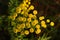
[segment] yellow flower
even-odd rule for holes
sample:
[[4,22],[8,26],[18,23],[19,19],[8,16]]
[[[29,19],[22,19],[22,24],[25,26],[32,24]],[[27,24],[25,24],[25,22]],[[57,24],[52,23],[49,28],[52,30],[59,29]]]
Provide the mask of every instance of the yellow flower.
[[9,19],[15,20],[15,17],[11,16],[8,16]]
[[27,18],[27,21],[30,22],[31,22],[31,18]]
[[44,18],[44,16],[42,16],[38,18],[40,19],[38,20],[43,20]]
[[27,28],[30,28],[31,26],[29,22],[27,22],[26,25]]
[[37,29],[40,28],[40,25],[37,24],[36,27]]
[[50,21],[51,20],[47,19],[46,22],[49,23]]
[[17,20],[19,21],[23,21],[25,19],[22,17],[18,17]]
[[36,19],[37,18],[36,15],[32,15],[34,16],[31,18]]
[[25,23],[21,23],[23,24],[18,24],[17,27],[19,29],[23,28],[24,30],[25,26]]
[[22,28],[25,28],[25,23],[23,23],[19,26]]
[[29,6],[27,3],[26,7],[28,8]]
[[16,13],[21,13],[21,8],[19,7],[16,8]]
[[41,21],[41,26],[44,28],[48,27],[47,26],[45,22],[46,21]]
[[11,16],[17,17],[18,16],[17,13],[15,13]]
[[48,26],[45,24],[41,24],[42,27],[45,28]]
[[29,14],[29,17],[32,18],[33,16],[33,14]]
[[21,31],[15,28],[14,30],[13,28],[14,33],[17,33]]
[[14,20],[15,20],[15,16],[10,16],[7,18]]
[[33,33],[34,31],[34,29],[32,28],[30,28],[30,32]]
[[37,10],[34,10],[33,13],[35,16],[37,14]]
[[29,8],[29,10],[34,10],[34,6],[32,4]]
[[41,33],[41,29],[38,29],[34,32],[37,34]]
[[23,1],[24,4],[26,4],[26,1]]
[[26,17],[28,17],[28,13],[26,11],[23,16]]
[[21,29],[21,27],[19,23],[17,26],[18,29]]
[[45,24],[45,21],[41,21],[41,24]]
[[23,21],[24,22],[26,22],[26,18],[24,16]]
[[53,26],[54,26],[54,22],[51,22],[50,25]]
[[32,26],[35,26],[38,22],[38,20],[34,20],[32,23]]
[[27,10],[27,6],[26,8],[25,6],[23,11],[25,12]]
[[30,3],[32,2],[28,2],[28,5],[32,4]]
[[25,30],[24,34],[27,35],[29,34],[29,31],[27,30]]
[[23,3],[18,6],[22,9],[27,5],[25,4],[23,4]]
[[25,0],[26,3],[30,1],[29,0]]
[[24,12],[24,11],[22,11],[21,13],[23,16]]

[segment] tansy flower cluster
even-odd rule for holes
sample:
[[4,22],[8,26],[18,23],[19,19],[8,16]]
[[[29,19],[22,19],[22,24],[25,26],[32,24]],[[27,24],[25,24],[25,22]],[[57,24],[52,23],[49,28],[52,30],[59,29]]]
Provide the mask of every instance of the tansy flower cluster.
[[[44,20],[46,18],[44,16],[40,16],[38,21],[36,14],[39,12],[36,10],[35,10],[33,5],[31,5],[31,0],[23,0],[23,2],[16,8],[16,12],[10,16],[9,17],[12,21],[11,20],[11,24],[13,27],[13,32],[15,33],[19,33],[23,35],[29,35],[31,33],[40,34],[42,30],[41,27],[46,28],[48,27],[46,23],[47,23],[51,26],[54,26],[54,22],[51,22],[50,19]],[[32,10],[32,11],[34,12],[30,13],[28,12]]]

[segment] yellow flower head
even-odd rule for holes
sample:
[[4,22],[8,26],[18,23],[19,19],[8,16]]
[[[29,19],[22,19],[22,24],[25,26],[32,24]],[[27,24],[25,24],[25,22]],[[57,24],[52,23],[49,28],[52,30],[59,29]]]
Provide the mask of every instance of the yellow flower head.
[[36,15],[32,15],[34,16],[31,18],[36,19],[37,18]]
[[27,35],[29,34],[29,31],[27,30],[25,30],[24,34]]
[[23,21],[25,19],[22,17],[18,17],[17,20],[19,21]]
[[23,3],[18,6],[22,9],[27,5],[25,4],[23,4]]
[[35,16],[37,14],[37,10],[34,10],[33,13]]
[[27,18],[27,21],[30,22],[31,22],[31,18]]
[[32,28],[30,28],[30,32],[33,33],[34,31],[34,29]]
[[13,28],[14,33],[16,33],[20,32],[20,30],[15,28],[14,30]]
[[46,28],[48,26],[45,24],[40,25],[44,28]]
[[14,20],[15,20],[15,16],[10,16],[7,18]]
[[15,13],[11,16],[17,17],[18,15],[19,14]]
[[41,24],[45,24],[45,21],[41,21]]
[[38,20],[34,20],[32,23],[32,26],[35,26],[38,22]]
[[26,11],[23,16],[26,17],[28,17],[28,13]]
[[43,20],[44,18],[44,16],[42,16],[38,18],[40,19],[38,20]]
[[29,17],[32,18],[33,16],[33,14],[29,14]]
[[41,31],[41,29],[38,29],[34,32],[37,34],[39,34]]
[[32,4],[30,3],[32,2],[28,2],[28,5]]
[[25,12],[26,11],[22,11],[21,14],[23,15]]
[[18,29],[21,29],[21,27],[19,23],[17,26]]
[[46,21],[41,21],[41,26],[44,28],[48,27],[47,26],[45,22]]
[[25,0],[26,3],[30,1],[29,0]]
[[26,7],[28,8],[29,6],[27,3]]
[[51,22],[50,25],[53,26],[54,26],[54,22]]
[[50,21],[51,20],[47,19],[46,22],[49,23]]
[[26,25],[27,28],[30,28],[31,26],[29,22],[27,22]]
[[23,23],[19,26],[22,28],[25,28],[25,23]]
[[21,8],[19,7],[16,8],[16,13],[21,13]]
[[24,16],[23,21],[24,22],[26,22],[26,18]]
[[29,10],[34,10],[34,6],[32,4],[29,8]]
[[27,10],[27,6],[26,8],[25,6],[23,11],[25,12]]
[[37,24],[36,27],[38,30],[40,27],[40,25]]

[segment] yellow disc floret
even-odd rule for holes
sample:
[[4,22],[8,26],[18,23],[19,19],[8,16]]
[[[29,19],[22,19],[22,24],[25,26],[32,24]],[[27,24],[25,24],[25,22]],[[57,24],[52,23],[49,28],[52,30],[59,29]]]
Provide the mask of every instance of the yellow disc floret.
[[34,31],[34,29],[32,28],[30,28],[30,33],[33,33]]
[[29,8],[29,10],[34,10],[34,6],[32,4]]
[[41,24],[45,24],[45,21],[41,21]]
[[20,32],[20,30],[15,28],[14,30],[13,28],[14,33],[16,33]]
[[24,19],[23,17],[18,17],[17,20],[22,22]]
[[38,25],[37,23],[36,28],[39,29],[40,27],[39,23]]
[[50,26],[54,26],[54,22],[52,22],[51,21]]
[[37,10],[34,10],[33,13],[35,16],[37,14]]
[[19,7],[16,8],[16,13],[21,13],[21,8]]
[[27,21],[30,22],[31,22],[31,18],[27,18]]
[[32,27],[31,26],[29,22],[26,22],[26,27],[28,28]]
[[38,20],[34,20],[32,23],[32,26],[35,26],[38,22]]
[[46,21],[41,21],[41,26],[44,28],[48,27],[47,26],[45,22]]
[[38,29],[34,32],[37,34],[39,34],[41,31],[41,29]]
[[48,26],[45,24],[41,24],[42,27],[45,28]]
[[30,3],[32,2],[28,2],[28,5],[32,4]]
[[33,16],[33,14],[29,14],[29,17],[32,18]]
[[47,19],[46,22],[49,23],[50,21],[51,20]]
[[22,28],[25,28],[25,23],[23,23],[19,26]]
[[27,35],[29,34],[29,31],[27,30],[25,30],[24,34]]
[[37,18],[36,15],[32,15],[34,16],[31,18],[36,19]]
[[38,18],[40,19],[38,20],[43,20],[44,18],[44,16],[42,16]]

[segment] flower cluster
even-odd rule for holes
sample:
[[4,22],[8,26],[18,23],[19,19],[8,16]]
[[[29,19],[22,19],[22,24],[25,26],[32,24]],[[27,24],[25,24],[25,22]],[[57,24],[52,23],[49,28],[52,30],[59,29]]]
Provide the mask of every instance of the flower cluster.
[[[47,28],[47,26],[48,28],[47,23],[51,26],[54,26],[54,22],[51,22],[50,19],[44,20],[46,18],[44,16],[40,16],[38,20],[37,17],[38,16],[36,16],[38,12],[39,11],[35,10],[33,4],[32,6],[30,1],[32,0],[23,0],[23,2],[16,8],[16,12],[10,16],[9,15],[10,20],[11,18],[13,22],[11,22],[11,24],[13,27],[13,31],[14,33],[18,33],[18,32],[23,35],[29,35],[29,33],[31,33],[40,34],[42,30],[41,31],[41,26],[43,28]],[[28,12],[32,10],[33,12],[32,13]]]

